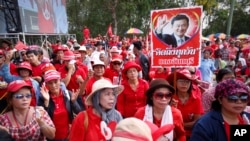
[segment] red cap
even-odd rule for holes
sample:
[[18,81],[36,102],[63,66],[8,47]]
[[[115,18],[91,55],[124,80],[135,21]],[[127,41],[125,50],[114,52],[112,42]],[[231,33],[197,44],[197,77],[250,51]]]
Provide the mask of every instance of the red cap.
[[16,80],[10,83],[9,84],[7,90],[9,92],[15,92],[24,87],[27,87],[31,89],[33,87],[31,85],[27,83],[23,80]]
[[54,49],[54,53],[57,53],[59,51],[66,51],[65,47],[58,45],[60,46],[56,46]]
[[74,60],[75,58],[75,56],[73,52],[69,50],[68,50],[64,52],[64,55],[63,60]]
[[111,59],[112,62],[119,61],[117,62],[122,62],[122,60],[123,60],[121,55],[114,55],[113,57],[112,55],[112,61]]
[[32,71],[32,68],[29,62],[23,62],[19,64],[16,68],[17,69],[27,69],[31,71]]
[[46,82],[57,79],[61,79],[60,73],[59,72],[55,70],[50,70],[52,71],[47,71],[44,76],[44,78],[45,82]]

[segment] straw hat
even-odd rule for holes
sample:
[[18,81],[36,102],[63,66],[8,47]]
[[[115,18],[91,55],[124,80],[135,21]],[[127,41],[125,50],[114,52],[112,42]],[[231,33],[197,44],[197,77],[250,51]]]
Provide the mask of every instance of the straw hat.
[[113,85],[110,80],[106,79],[101,79],[99,80],[98,80],[95,82],[94,83],[92,86],[92,92],[87,96],[86,100],[86,104],[88,105],[92,105],[92,98],[94,93],[102,89],[106,88],[110,88],[114,89],[115,95],[119,95],[124,89],[125,88],[121,85]]

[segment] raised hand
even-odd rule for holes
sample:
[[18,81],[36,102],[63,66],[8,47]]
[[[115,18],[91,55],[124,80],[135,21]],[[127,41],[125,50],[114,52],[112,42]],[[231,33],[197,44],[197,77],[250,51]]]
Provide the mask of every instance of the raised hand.
[[50,98],[50,96],[48,90],[45,85],[44,83],[41,88],[40,86],[40,91],[42,96],[43,96],[45,102],[48,102]]
[[75,102],[75,101],[77,98],[79,94],[80,90],[81,89],[74,90],[73,88],[71,96],[71,102]]
[[158,17],[157,21],[156,30],[157,33],[162,33],[163,28],[169,23],[167,20],[167,15],[164,14],[164,15]]
[[82,75],[78,75],[76,76],[77,80],[75,80],[79,83],[83,83],[84,81],[82,77],[80,76]]

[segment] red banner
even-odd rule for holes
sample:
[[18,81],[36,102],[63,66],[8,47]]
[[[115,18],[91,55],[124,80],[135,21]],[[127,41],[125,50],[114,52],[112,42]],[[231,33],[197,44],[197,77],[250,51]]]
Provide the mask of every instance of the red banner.
[[171,67],[194,66],[199,66],[200,62],[200,58],[201,52],[200,54],[201,40],[201,25],[202,7],[198,6],[199,7],[190,7],[169,9],[159,10],[155,10],[151,11],[151,43],[152,58],[151,56],[152,67],[162,66]]

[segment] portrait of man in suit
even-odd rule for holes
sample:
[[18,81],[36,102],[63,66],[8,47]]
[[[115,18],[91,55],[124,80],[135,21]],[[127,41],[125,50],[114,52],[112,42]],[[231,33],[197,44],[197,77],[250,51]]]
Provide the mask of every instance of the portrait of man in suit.
[[191,38],[186,35],[185,35],[188,29],[189,25],[189,19],[186,15],[182,14],[179,14],[174,17],[173,17],[171,21],[171,25],[173,32],[172,34],[164,34],[163,31],[164,27],[169,23],[167,20],[167,16],[165,15],[161,16],[163,17],[158,17],[157,25],[155,31],[156,34],[158,38],[159,38],[167,44],[171,46],[173,48],[177,47],[181,45],[189,39]]

